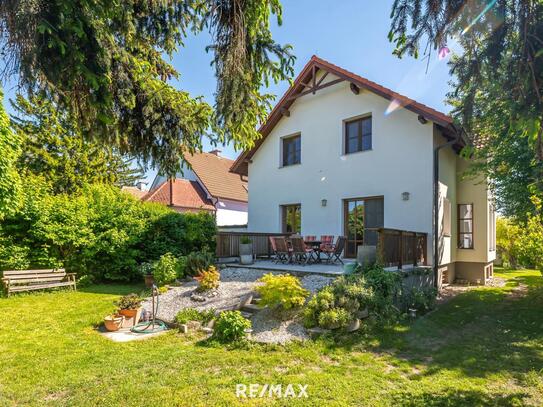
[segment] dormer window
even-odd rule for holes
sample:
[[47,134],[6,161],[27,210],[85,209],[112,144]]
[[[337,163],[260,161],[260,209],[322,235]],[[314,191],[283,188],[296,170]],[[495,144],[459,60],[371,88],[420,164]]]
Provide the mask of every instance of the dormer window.
[[345,139],[344,143],[345,147],[345,154],[349,154],[361,151],[372,150],[372,120],[371,115],[357,119],[351,120],[345,122]]

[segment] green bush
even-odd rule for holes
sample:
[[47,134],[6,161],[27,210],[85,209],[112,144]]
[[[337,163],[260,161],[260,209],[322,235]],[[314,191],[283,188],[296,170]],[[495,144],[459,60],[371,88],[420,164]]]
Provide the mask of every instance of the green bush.
[[174,281],[178,275],[178,259],[170,253],[165,253],[167,254],[162,255],[158,261],[153,265],[153,274],[154,280],[156,285],[160,287],[170,283]]
[[216,314],[216,310],[212,308],[205,310],[200,311],[194,308],[185,308],[177,313],[175,320],[179,324],[185,324],[191,321],[198,321],[205,325],[215,318]]
[[413,287],[404,294],[403,300],[404,308],[404,312],[411,308],[423,313],[427,312],[434,308],[435,308],[437,297],[437,290],[433,287],[425,287],[421,288]]
[[250,321],[243,317],[239,311],[225,311],[220,314],[214,326],[214,337],[221,342],[229,342],[240,341],[246,337],[246,329],[250,329],[251,325]]
[[259,281],[265,284],[257,287],[256,290],[261,296],[260,304],[264,306],[279,307],[286,310],[303,306],[310,292],[302,287],[299,279],[289,274],[275,275],[270,273],[263,276]]
[[531,268],[533,267],[543,269],[543,226],[539,217],[531,217],[524,223],[505,218],[497,218],[496,233],[496,246],[498,257],[502,261],[504,266],[509,267],[516,268],[520,266]]
[[343,276],[335,280],[328,286],[324,287],[313,296],[308,303],[304,311],[304,324],[308,327],[319,326],[323,328],[343,328],[356,318],[358,313],[367,307],[370,308],[374,301],[374,294],[372,289],[368,286],[364,277],[360,273],[347,276]]
[[318,326],[324,328],[344,328],[357,317],[359,313],[367,308],[374,318],[384,320],[396,319],[400,313],[395,304],[401,293],[401,276],[396,272],[389,272],[378,266],[374,266],[365,270],[359,269],[356,273],[336,279],[330,285],[323,288],[310,299],[304,311],[304,323],[306,327]]
[[318,323],[320,327],[328,329],[335,329],[345,327],[349,324],[352,319],[352,314],[343,308],[332,308],[322,311],[318,317]]
[[188,276],[196,276],[207,269],[214,264],[215,259],[213,254],[206,251],[200,252],[192,252],[186,256],[185,265],[185,274]]
[[214,250],[216,229],[213,216],[206,213],[178,213],[163,205],[142,202],[122,192],[118,188],[101,185],[95,185],[84,188],[80,193],[53,195],[40,177],[29,177],[25,182],[23,202],[18,213],[7,216],[0,225],[0,269],[15,269],[61,267],[80,276],[89,275],[95,281],[141,281],[141,271],[137,266],[144,262],[154,262],[164,254],[169,252],[176,256],[186,255],[195,250]]

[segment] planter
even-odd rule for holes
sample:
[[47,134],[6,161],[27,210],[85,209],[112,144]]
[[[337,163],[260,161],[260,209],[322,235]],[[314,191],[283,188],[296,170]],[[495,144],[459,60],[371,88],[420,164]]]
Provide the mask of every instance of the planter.
[[153,275],[145,275],[144,278],[145,282],[145,286],[148,288],[152,288],[152,287],[154,283],[154,279]]
[[347,332],[354,332],[360,329],[361,322],[360,319],[356,318],[349,324],[347,328],[346,327]]
[[124,321],[125,317],[121,315],[109,315],[104,318],[104,325],[106,329],[106,330],[111,332],[116,331],[120,329]]
[[246,265],[253,264],[253,248],[252,243],[247,243],[249,244],[240,244],[239,248],[240,256],[240,263]]
[[408,311],[410,317],[412,318],[416,318],[417,314],[417,310],[413,308],[409,308]]
[[123,327],[131,327],[135,325],[139,322],[141,316],[142,310],[141,306],[140,308],[136,309],[130,309],[118,310],[119,314],[123,316],[128,324],[123,324]]

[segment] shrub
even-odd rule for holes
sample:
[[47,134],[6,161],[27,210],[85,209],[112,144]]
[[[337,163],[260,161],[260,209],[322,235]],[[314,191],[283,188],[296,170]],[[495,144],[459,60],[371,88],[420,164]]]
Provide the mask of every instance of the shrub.
[[244,318],[239,311],[225,311],[220,314],[214,326],[214,337],[221,342],[229,342],[240,341],[246,337],[246,329],[250,329],[251,325],[250,321]]
[[121,297],[118,301],[114,302],[116,306],[121,310],[134,310],[140,308],[142,300],[137,294],[133,293]]
[[178,213],[163,205],[141,202],[113,187],[101,185],[86,186],[80,193],[69,195],[65,194],[53,195],[40,177],[28,177],[24,191],[23,203],[18,213],[7,216],[0,226],[0,269],[65,267],[68,272],[75,272],[79,277],[90,275],[96,281],[141,281],[141,271],[137,264],[156,261],[165,253],[171,252],[174,256],[186,255],[192,251],[205,250],[214,250],[216,229],[213,216],[205,213]]
[[193,308],[185,308],[177,313],[175,320],[178,324],[185,324],[191,321],[198,321],[205,325],[215,318],[216,314],[215,309],[211,308],[206,310],[201,311]]
[[352,319],[352,315],[346,309],[342,308],[331,308],[320,313],[318,317],[318,323],[320,327],[328,329],[335,329],[339,328],[346,327]]
[[139,267],[140,273],[144,276],[148,275],[152,275],[153,269],[153,264],[149,262],[145,262],[139,265]]
[[437,290],[433,287],[425,287],[421,288],[413,287],[404,294],[403,302],[404,306],[404,311],[406,311],[410,308],[416,309],[418,311],[423,313],[428,311],[434,308],[436,304]]
[[156,286],[162,286],[169,283],[173,282],[176,278],[178,274],[178,262],[177,258],[170,253],[166,253],[154,264],[153,269],[153,275],[155,282]]
[[207,270],[201,272],[196,278],[199,282],[198,291],[202,292],[218,288],[220,279],[220,274],[214,266],[210,266]]
[[193,252],[187,255],[185,262],[185,274],[189,276],[197,276],[203,271],[207,270],[214,262],[214,256],[211,252],[203,251],[201,252]]
[[240,239],[240,243],[243,244],[250,244],[252,242],[250,238],[246,236],[242,236]]
[[302,287],[299,279],[293,276],[287,274],[281,275],[274,275],[270,273],[263,276],[259,281],[265,283],[261,286],[257,286],[256,291],[262,296],[260,303],[263,306],[280,307],[286,310],[303,306],[309,294],[307,290]]
[[185,256],[179,256],[177,259],[177,277],[180,279],[185,277],[186,275],[186,261],[187,257]]
[[374,294],[372,288],[368,286],[364,277],[360,273],[348,276],[343,276],[335,280],[331,285],[324,287],[312,297],[304,311],[304,324],[308,327],[319,326],[323,328],[342,328],[347,326],[350,322],[356,318],[358,313],[373,304],[374,300]]

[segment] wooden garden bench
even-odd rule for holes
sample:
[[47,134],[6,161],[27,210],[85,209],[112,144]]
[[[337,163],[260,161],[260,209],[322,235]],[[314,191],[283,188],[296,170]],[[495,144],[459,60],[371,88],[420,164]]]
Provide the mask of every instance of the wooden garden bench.
[[64,269],[45,269],[41,270],[12,270],[4,271],[2,281],[5,287],[8,296],[13,292],[18,292],[43,289],[68,286],[72,286],[75,291],[76,287],[75,273],[66,273]]

